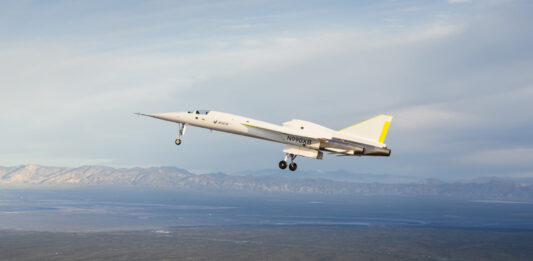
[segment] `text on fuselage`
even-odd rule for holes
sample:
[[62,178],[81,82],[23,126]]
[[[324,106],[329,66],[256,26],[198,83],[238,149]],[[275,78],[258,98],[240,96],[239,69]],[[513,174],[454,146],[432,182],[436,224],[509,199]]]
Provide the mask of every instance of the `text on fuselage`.
[[312,140],[310,139],[297,136],[287,135],[286,140],[287,138],[287,141],[298,143],[302,144],[309,145],[312,143]]

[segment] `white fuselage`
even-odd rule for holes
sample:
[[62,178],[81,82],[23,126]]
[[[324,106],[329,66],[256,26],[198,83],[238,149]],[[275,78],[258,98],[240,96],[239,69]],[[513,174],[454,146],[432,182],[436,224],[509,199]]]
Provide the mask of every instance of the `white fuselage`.
[[193,112],[177,112],[153,114],[136,114],[147,116],[180,124],[176,145],[181,145],[181,137],[185,132],[186,126],[192,126],[236,134],[286,144],[283,150],[285,157],[279,164],[280,169],[289,168],[292,172],[298,168],[294,160],[297,156],[301,156],[318,159],[323,159],[323,151],[344,156],[390,156],[391,151],[384,142],[392,116],[380,115],[338,131],[333,130],[311,122],[295,119],[278,125],[241,116],[222,112],[197,110]]
[[237,115],[214,111],[210,111],[206,113],[196,111],[194,112],[177,112],[146,115],[151,117],[174,122],[214,130],[252,137],[282,143],[305,147],[315,149],[322,149],[320,143],[320,139],[328,140],[334,138],[356,142],[382,148],[387,146],[384,144],[359,137],[345,134],[339,132],[311,122],[300,120],[294,120],[284,123],[282,126]]

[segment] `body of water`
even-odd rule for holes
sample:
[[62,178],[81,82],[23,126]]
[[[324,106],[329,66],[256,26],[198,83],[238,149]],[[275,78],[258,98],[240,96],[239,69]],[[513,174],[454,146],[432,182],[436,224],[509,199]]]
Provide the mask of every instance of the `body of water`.
[[501,201],[455,200],[438,198],[388,197],[348,197],[288,195],[270,194],[266,195],[190,193],[167,191],[104,189],[106,190],[57,190],[53,191],[33,190],[3,190],[0,194],[0,229],[68,231],[94,231],[162,228],[172,226],[284,225],[346,225],[369,226],[408,226],[495,229],[533,229],[533,204]]

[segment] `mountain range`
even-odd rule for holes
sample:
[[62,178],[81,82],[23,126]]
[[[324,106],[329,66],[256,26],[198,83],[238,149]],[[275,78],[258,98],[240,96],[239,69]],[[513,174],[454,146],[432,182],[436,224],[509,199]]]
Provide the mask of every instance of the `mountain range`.
[[189,191],[230,192],[263,193],[287,193],[310,194],[339,195],[357,195],[368,196],[373,195],[396,196],[433,196],[481,200],[496,200],[533,202],[533,185],[495,178],[464,182],[447,182],[436,179],[427,179],[419,181],[414,181],[404,177],[395,177],[391,175],[358,174],[342,171],[325,173],[321,172],[310,172],[297,175],[270,170],[241,172],[230,175],[222,173],[203,174],[199,175],[177,167],[123,168],[115,168],[103,166],[85,166],[73,168],[63,167],[52,167],[36,165],[23,165],[11,167],[0,167],[0,188],[68,188],[91,187],[108,187],[151,188]]

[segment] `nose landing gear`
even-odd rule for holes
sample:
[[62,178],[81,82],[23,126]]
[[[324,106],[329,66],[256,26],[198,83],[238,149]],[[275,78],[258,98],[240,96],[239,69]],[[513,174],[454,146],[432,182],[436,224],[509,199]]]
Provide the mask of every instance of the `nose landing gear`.
[[175,144],[178,145],[180,145],[182,143],[181,138],[181,136],[185,134],[186,126],[186,124],[182,123],[179,124],[180,128],[179,126],[178,136],[176,140],[175,139]]
[[[297,165],[294,161],[294,160],[296,157],[296,155],[287,153],[285,156],[284,160],[280,161],[279,164],[279,168],[282,169],[286,169],[288,165],[289,169],[289,170],[294,171],[297,169]],[[290,159],[291,164],[287,164],[287,160]]]

